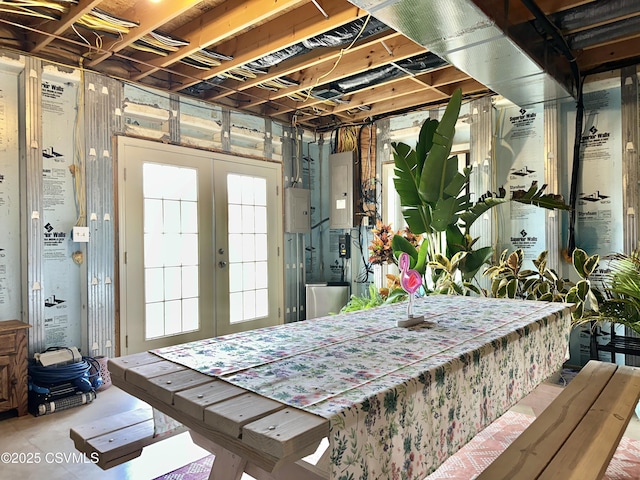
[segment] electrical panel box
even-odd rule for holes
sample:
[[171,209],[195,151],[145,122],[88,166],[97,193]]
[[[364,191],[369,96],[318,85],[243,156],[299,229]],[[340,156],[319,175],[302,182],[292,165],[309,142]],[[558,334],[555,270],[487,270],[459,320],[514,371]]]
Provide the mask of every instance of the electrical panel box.
[[346,229],[353,228],[353,205],[354,201],[353,190],[353,171],[354,167],[353,162],[353,152],[343,152],[329,155],[330,185],[330,199],[331,203],[330,212],[330,228],[335,229]]
[[285,232],[290,233],[310,233],[310,190],[301,188],[285,188]]

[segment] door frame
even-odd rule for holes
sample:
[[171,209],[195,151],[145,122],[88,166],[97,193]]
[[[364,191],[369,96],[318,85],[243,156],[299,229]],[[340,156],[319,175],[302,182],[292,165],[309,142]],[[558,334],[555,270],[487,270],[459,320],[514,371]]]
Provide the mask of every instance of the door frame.
[[[116,184],[114,189],[116,228],[115,254],[117,258],[117,265],[115,283],[116,293],[115,297],[116,315],[115,323],[116,355],[120,356],[127,353],[127,345],[126,341],[127,331],[126,292],[125,237],[126,233],[123,224],[125,214],[122,209],[125,199],[125,170],[123,149],[128,146],[162,148],[180,150],[187,149],[196,156],[208,156],[211,160],[213,173],[213,161],[220,160],[234,163],[253,164],[257,162],[265,162],[279,167],[279,173],[276,177],[278,196],[276,206],[278,210],[275,214],[278,250],[280,259],[276,268],[279,287],[277,291],[278,319],[282,324],[284,316],[284,238],[283,215],[284,210],[283,193],[282,163],[239,156],[231,154],[200,149],[188,146],[169,144],[151,140],[122,136],[115,136],[116,154],[115,158]],[[213,218],[211,235],[212,241],[212,248],[211,255],[214,255],[216,232],[215,218]],[[215,265],[214,263],[213,283],[208,291],[215,295]],[[213,312],[214,318],[217,326],[216,311],[214,304]],[[212,211],[215,217],[215,204],[212,203]],[[211,197],[213,202],[214,194],[212,190]]]
[[[276,239],[268,238],[271,250],[279,260],[272,273],[275,280],[281,287],[278,291],[275,299],[269,298],[270,312],[268,316],[236,323],[227,322],[220,320],[216,322],[216,335],[223,335],[245,331],[247,326],[253,329],[273,325],[273,319],[279,324],[283,323],[284,285],[284,277],[283,273],[284,261],[283,243],[284,239],[282,189],[282,168],[279,162],[266,162],[248,158],[216,155],[213,167],[213,174],[214,204],[220,195],[228,197],[226,175],[218,178],[218,174],[224,172],[228,167],[236,172],[226,172],[242,175],[253,175],[268,179],[267,186],[275,187],[275,198],[272,202],[267,189],[267,210],[271,209],[271,215],[268,215],[267,222],[276,224],[270,228],[279,234]],[[222,228],[214,230],[215,262],[214,269],[219,272],[218,259],[227,264],[229,251],[228,238],[229,232]],[[216,285],[215,299],[220,295],[226,295],[229,303],[229,290],[223,290],[226,282],[223,278]],[[222,223],[228,222],[228,211],[226,207],[216,211],[221,217]],[[218,258],[219,248],[223,248],[226,252]],[[276,184],[269,184],[272,179]],[[221,187],[216,192],[216,186]],[[229,271],[228,264],[225,271]],[[269,294],[273,293],[270,287]],[[271,272],[267,276],[271,278]]]

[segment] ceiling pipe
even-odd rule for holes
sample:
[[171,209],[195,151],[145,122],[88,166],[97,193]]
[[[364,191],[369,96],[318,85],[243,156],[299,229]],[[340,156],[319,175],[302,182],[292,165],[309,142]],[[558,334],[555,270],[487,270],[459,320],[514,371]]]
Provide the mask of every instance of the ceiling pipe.
[[572,255],[576,247],[575,231],[577,196],[577,187],[580,175],[580,155],[584,113],[583,90],[583,80],[575,58],[573,54],[561,32],[549,19],[533,0],[521,0],[522,2],[534,16],[541,27],[550,37],[555,45],[567,59],[570,63],[571,72],[572,72],[577,89],[577,99],[574,138],[569,204],[570,208],[569,217],[568,234],[567,255]]
[[328,19],[329,17],[329,15],[327,13],[316,0],[312,0],[312,2],[325,18]]
[[558,13],[549,16],[550,20],[560,29],[564,31],[569,31],[581,29],[587,25],[591,25],[601,22],[605,22],[635,14],[640,14],[640,3],[636,0],[609,0],[605,2],[593,2]]
[[534,16],[541,27],[549,36],[553,43],[566,58],[570,62],[570,66],[574,82],[578,85],[580,81],[580,74],[576,60],[566,40],[557,26],[553,24],[542,10],[538,6],[534,0],[520,0]]
[[586,30],[584,30],[568,36],[567,41],[572,50],[584,49],[596,44],[635,34],[640,36],[640,16],[626,19],[611,23],[606,24]]

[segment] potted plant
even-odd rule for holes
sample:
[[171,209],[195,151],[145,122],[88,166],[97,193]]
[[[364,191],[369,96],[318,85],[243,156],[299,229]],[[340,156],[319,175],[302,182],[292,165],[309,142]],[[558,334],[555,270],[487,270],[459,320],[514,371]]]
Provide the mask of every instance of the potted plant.
[[630,254],[617,253],[605,257],[607,267],[598,269],[601,274],[601,289],[595,288],[590,277],[598,267],[600,258],[596,255],[589,257],[582,251],[583,260],[578,261],[578,266],[583,265],[582,273],[576,268],[582,278],[567,296],[566,301],[576,303],[577,308],[573,319],[576,325],[587,323],[592,324],[606,322],[623,325],[636,333],[640,334],[640,252],[636,250]]
[[395,166],[394,184],[399,196],[404,219],[412,232],[421,234],[425,239],[419,249],[400,239],[393,238],[393,247],[396,254],[404,251],[410,255],[413,268],[419,271],[431,261],[436,261],[436,253],[450,260],[454,259],[463,281],[470,281],[493,254],[492,247],[473,248],[479,238],[473,238],[470,234],[471,225],[488,210],[498,205],[511,201],[553,209],[569,209],[560,195],[544,193],[546,184],[539,188],[534,181],[529,189],[513,192],[512,197],[507,199],[505,190],[501,188],[498,192],[487,192],[474,202],[469,194],[471,166],[459,171],[457,156],[450,156],[453,139],[462,99],[462,92],[458,88],[452,95],[441,120],[427,119],[421,127],[416,147],[412,148],[403,143],[392,143]]
[[509,253],[507,249],[502,252],[498,263],[486,269],[482,274],[491,278],[491,295],[497,298],[517,298],[530,300],[551,301],[563,302],[574,284],[567,279],[561,278],[555,270],[548,267],[547,262],[548,253],[546,250],[540,253],[536,259],[532,261],[535,270],[523,268],[524,258],[524,253],[521,248]]

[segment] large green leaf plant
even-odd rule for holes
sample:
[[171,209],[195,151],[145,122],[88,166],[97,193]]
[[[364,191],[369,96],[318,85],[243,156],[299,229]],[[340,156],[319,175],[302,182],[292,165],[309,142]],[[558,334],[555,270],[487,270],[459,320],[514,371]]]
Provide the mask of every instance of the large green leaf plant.
[[[398,254],[404,251],[410,255],[412,268],[423,274],[430,263],[443,264],[443,256],[454,261],[466,286],[493,255],[493,248],[489,246],[478,248],[473,247],[479,239],[470,236],[470,229],[474,222],[490,209],[505,202],[514,201],[550,209],[568,209],[561,196],[544,193],[546,184],[539,188],[534,181],[528,190],[515,192],[507,199],[504,188],[495,193],[489,191],[473,203],[470,193],[470,175],[472,170],[470,166],[459,171],[457,156],[450,156],[457,121],[462,101],[462,92],[458,88],[452,95],[441,120],[427,119],[422,125],[415,149],[403,143],[392,143],[395,166],[394,186],[399,195],[404,218],[411,231],[424,237],[423,244],[417,250],[413,245],[394,239],[394,251]],[[447,290],[456,290],[452,287]]]

